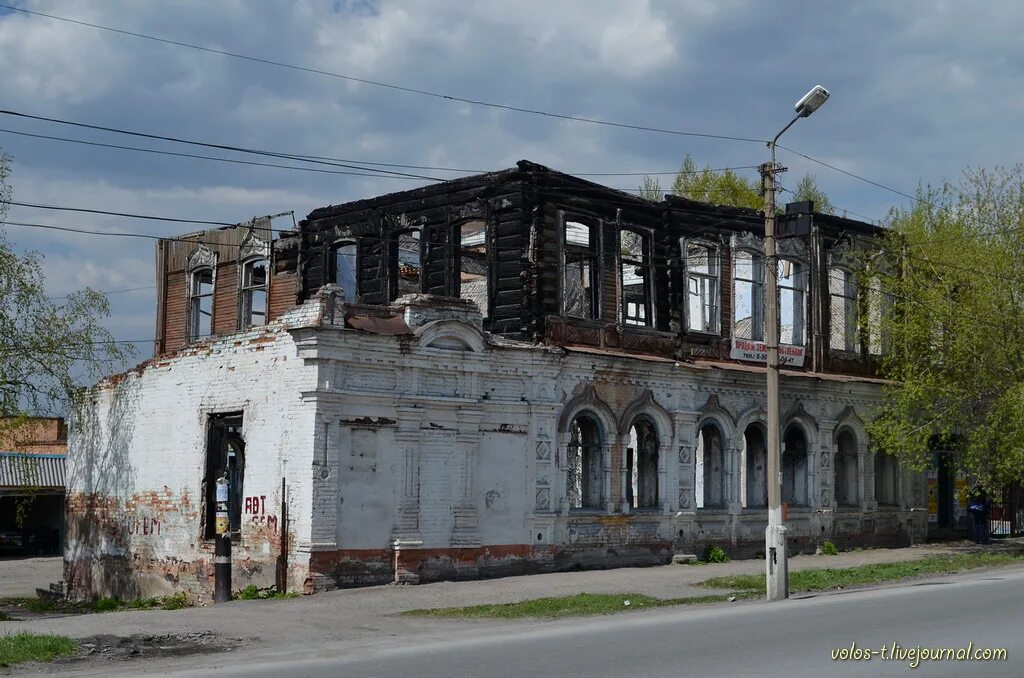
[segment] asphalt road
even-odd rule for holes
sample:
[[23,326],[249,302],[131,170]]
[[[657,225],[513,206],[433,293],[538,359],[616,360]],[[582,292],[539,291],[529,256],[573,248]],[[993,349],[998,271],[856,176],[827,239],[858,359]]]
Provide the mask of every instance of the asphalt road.
[[[400,638],[349,650],[343,655],[326,658],[324,646],[311,651],[311,659],[278,663],[221,664],[215,670],[218,678],[233,676],[374,676],[515,677],[530,676],[643,677],[682,676],[901,675],[1024,676],[1024,571],[1005,570],[919,582],[908,586],[795,599],[776,604],[758,603],[620,615],[595,619],[493,626],[493,632],[480,634],[480,624],[473,625],[472,637],[460,639],[456,627],[447,639],[426,643],[421,640],[404,645]],[[909,659],[887,661],[876,655],[869,660],[833,661],[832,650],[855,647],[891,651],[894,641],[903,649],[949,647],[1006,648],[1007,661],[924,661],[913,671]],[[211,675],[209,666],[199,675]]]

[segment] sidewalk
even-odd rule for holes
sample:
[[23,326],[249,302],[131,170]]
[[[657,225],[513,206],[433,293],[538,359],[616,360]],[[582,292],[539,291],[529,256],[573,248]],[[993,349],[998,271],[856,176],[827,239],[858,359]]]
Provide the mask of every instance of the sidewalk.
[[[763,573],[764,560],[744,560],[721,564],[683,565],[561,573],[464,582],[444,582],[414,586],[387,586],[333,591],[294,599],[262,601],[237,601],[217,606],[171,611],[131,611],[61,617],[20,622],[0,622],[0,633],[22,630],[60,634],[76,638],[89,638],[103,633],[116,636],[178,634],[206,631],[239,640],[243,651],[279,657],[299,652],[310,653],[327,651],[326,643],[343,640],[348,647],[367,646],[385,636],[399,637],[428,633],[471,634],[490,623],[393,616],[400,612],[418,608],[445,607],[509,602],[582,593],[642,593],[661,598],[697,596],[712,592],[695,584],[715,576]],[[913,560],[933,555],[966,550],[974,546],[958,543],[949,545],[928,545],[897,549],[878,549],[846,552],[836,556],[798,556],[790,559],[790,571],[824,567],[836,568]],[[1013,540],[1013,544],[1002,543],[988,550],[1024,546],[1022,540]]]

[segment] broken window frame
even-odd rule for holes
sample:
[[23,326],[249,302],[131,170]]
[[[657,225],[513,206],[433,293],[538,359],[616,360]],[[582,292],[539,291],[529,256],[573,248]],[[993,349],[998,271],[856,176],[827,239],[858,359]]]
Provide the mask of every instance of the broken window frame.
[[216,538],[216,480],[226,474],[229,482],[229,532],[235,540],[240,534],[243,497],[244,493],[245,443],[243,432],[243,412],[209,413],[206,427],[207,435],[202,484],[203,509],[202,538],[211,539]]
[[[600,315],[598,266],[599,252],[600,220],[590,219],[573,215],[562,214],[560,228],[562,247],[560,286],[562,316],[596,321]],[[579,272],[579,285],[581,289],[578,306],[572,306],[575,302],[568,291],[570,275],[573,268]],[[573,243],[570,238],[570,225],[585,227],[588,233],[586,244]]]
[[581,511],[604,510],[604,433],[598,417],[589,411],[583,411],[576,414],[571,421],[568,430],[569,435],[566,458],[566,498],[570,510]]
[[[654,327],[654,297],[653,296],[652,235],[650,231],[632,227],[623,227],[618,230],[619,247],[618,252],[618,265],[620,298],[620,322],[624,325],[639,327]],[[631,283],[630,287],[641,287],[639,302],[627,295],[627,270],[632,268],[632,276],[640,279],[640,283]],[[623,234],[639,237],[640,250],[639,257],[625,250]]]
[[829,348],[834,351],[841,351],[847,353],[860,353],[860,286],[856,275],[848,268],[841,266],[831,266],[828,271],[829,321],[830,325]]
[[[424,238],[424,229],[416,227],[393,231],[389,240],[391,250],[389,279],[391,300],[410,294],[423,294],[425,281],[424,271],[426,246]],[[403,243],[410,240],[418,241],[418,266],[419,270],[418,279],[415,283],[410,282],[404,283],[408,287],[415,285],[415,289],[403,290],[402,265],[402,252],[413,252],[411,247],[403,248]],[[416,268],[411,264],[409,268]]]
[[[806,311],[806,277],[807,272],[802,264],[798,260],[787,258],[778,258],[777,285],[779,297],[779,343],[794,346],[806,346],[806,333]],[[784,319],[787,315],[787,309],[789,315],[793,320],[789,337],[791,341],[786,341],[786,337]],[[791,296],[787,304],[787,295]]]
[[649,511],[658,510],[660,506],[659,483],[660,468],[659,451],[659,437],[657,427],[648,415],[640,415],[634,419],[627,430],[631,440],[635,437],[635,446],[627,446],[625,487],[626,493],[626,503],[631,511]]
[[[348,303],[355,303],[359,293],[358,284],[360,256],[358,244],[355,240],[343,239],[333,243],[330,250],[331,276],[332,281],[343,290],[343,300]],[[342,259],[350,259],[348,267],[350,274],[343,279],[343,272]],[[351,248],[351,253],[342,251]]]
[[[477,304],[483,319],[487,319],[490,315],[491,297],[491,262],[489,238],[490,234],[490,227],[487,221],[477,218],[458,221],[453,228],[453,239],[457,244],[458,257],[457,258],[455,296],[465,299],[463,286],[464,282],[463,278],[466,273],[465,266],[467,259],[483,267],[482,281],[484,288],[484,296],[468,297]],[[468,239],[465,235],[465,229],[469,226],[479,225],[479,237],[475,236]],[[479,278],[469,282],[480,282]]]
[[[199,341],[213,335],[213,319],[215,296],[215,269],[211,266],[201,266],[189,271],[188,322],[188,334],[189,342]],[[208,331],[204,333],[199,332],[202,325],[203,316],[207,317]],[[203,291],[203,284],[208,285],[208,291]],[[208,305],[208,311],[203,310],[204,305]],[[208,283],[202,280],[208,276]]]
[[[733,279],[734,283],[733,316],[733,337],[747,339],[753,341],[764,341],[764,283],[763,256],[758,252],[746,249],[735,250],[733,261]],[[741,287],[749,291],[750,311],[750,331],[747,336],[739,332],[740,322],[746,318],[737,317],[741,310],[739,302],[741,295]],[[738,262],[742,258],[749,258],[750,278],[741,277],[741,266]]]
[[[720,248],[714,244],[702,241],[680,238],[679,242],[685,265],[686,288],[684,313],[686,320],[686,332],[709,335],[720,335],[721,294],[720,277],[721,272],[720,257]],[[698,259],[694,255],[694,251],[699,249],[704,251],[703,264],[695,263]],[[700,314],[694,313],[693,306],[695,300],[698,305]],[[705,271],[698,270],[701,265],[705,267]]]
[[[266,325],[269,318],[269,297],[270,263],[268,258],[260,256],[245,260],[242,264],[240,287],[240,301],[241,311],[239,317],[240,330],[251,327]],[[253,285],[252,280],[252,274],[256,266],[261,263],[264,265],[264,280],[262,285]],[[263,292],[263,300],[262,309],[257,311],[254,304],[254,299],[259,292]],[[262,321],[253,323],[253,318],[258,315],[262,317]]]

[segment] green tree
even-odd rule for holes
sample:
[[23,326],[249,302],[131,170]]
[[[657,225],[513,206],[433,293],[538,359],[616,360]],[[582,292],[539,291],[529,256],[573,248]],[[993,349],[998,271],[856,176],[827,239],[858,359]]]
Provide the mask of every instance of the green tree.
[[934,448],[956,450],[960,467],[993,489],[1024,476],[1024,322],[1024,181],[1024,170],[1019,166],[1013,169],[967,170],[958,184],[920,190],[915,206],[891,211],[885,250],[897,264],[878,271],[874,283],[892,298],[892,312],[880,314],[880,331],[884,340],[883,371],[893,383],[885,388],[886,401],[868,427],[874,444],[919,469],[927,464]]
[[664,191],[661,186],[660,179],[645,175],[639,189],[639,196],[648,200],[659,202],[664,198]]
[[760,188],[760,182],[754,178],[747,178],[729,169],[719,172],[714,172],[709,164],[698,170],[696,162],[687,154],[672,186],[672,193],[678,196],[707,203],[749,208],[757,210],[763,209],[764,203]]
[[11,158],[0,152],[0,417],[9,417],[16,423],[24,414],[65,413],[81,381],[98,379],[127,356],[126,350],[117,344],[100,322],[110,314],[106,295],[87,288],[69,295],[59,303],[45,296],[42,256],[34,252],[18,253],[1,229],[12,193],[7,180],[10,174]]
[[792,197],[792,202],[813,201],[815,212],[831,215],[835,213],[835,209],[828,197],[817,185],[814,175],[807,174],[798,181]]

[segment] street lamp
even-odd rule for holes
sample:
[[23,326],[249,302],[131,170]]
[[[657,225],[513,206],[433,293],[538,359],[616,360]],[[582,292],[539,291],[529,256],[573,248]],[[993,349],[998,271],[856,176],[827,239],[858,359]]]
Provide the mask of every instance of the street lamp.
[[775,205],[775,174],[786,170],[776,165],[775,150],[777,141],[796,121],[813,113],[829,98],[829,92],[820,85],[812,89],[797,102],[794,108],[797,114],[768,144],[770,151],[770,162],[761,166],[764,194],[765,234],[764,241],[766,298],[765,303],[767,370],[767,445],[768,525],[766,529],[766,594],[769,601],[780,600],[788,597],[788,569],[786,549],[786,529],[783,523],[781,496],[781,442],[779,388],[779,316],[777,284],[776,226]]

